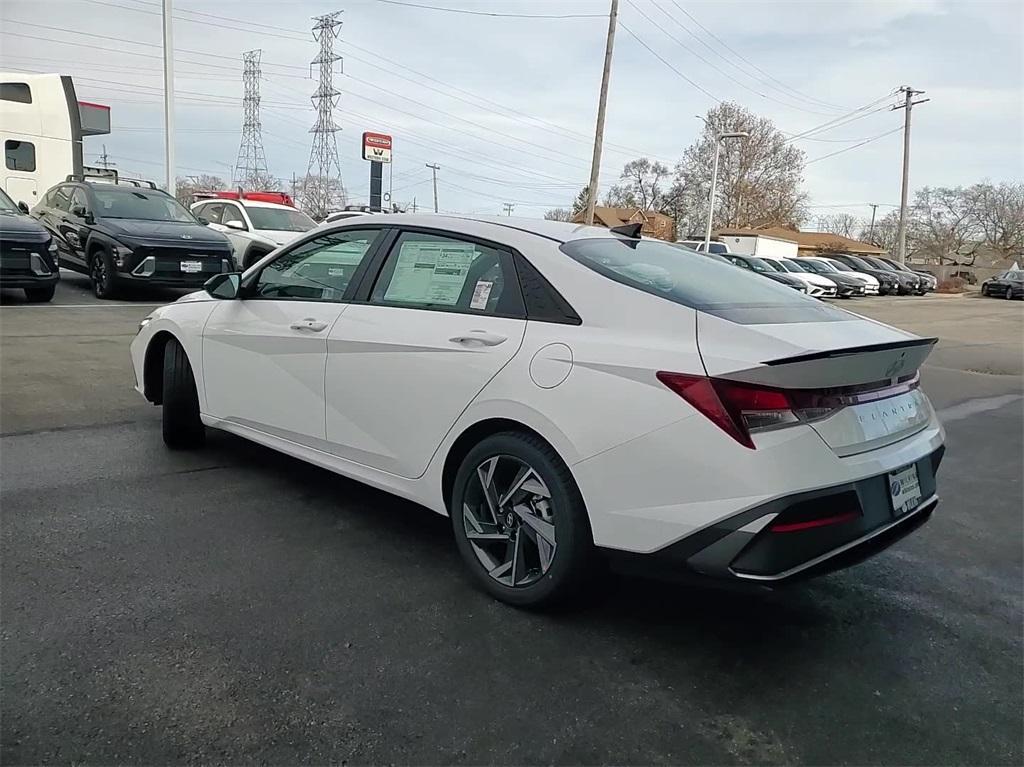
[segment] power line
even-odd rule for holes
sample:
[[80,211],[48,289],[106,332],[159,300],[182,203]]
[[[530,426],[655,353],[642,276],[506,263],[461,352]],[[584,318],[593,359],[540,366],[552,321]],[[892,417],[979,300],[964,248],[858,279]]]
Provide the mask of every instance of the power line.
[[900,126],[863,141],[859,143],[813,159],[806,161],[805,165],[811,164],[847,152],[878,140],[884,137],[903,130],[905,126]]
[[712,32],[674,0],[670,0],[674,6],[692,21],[701,29],[728,51],[773,82],[806,101],[828,107],[840,109],[846,108],[811,97],[806,96],[796,89],[785,84],[745,57]]
[[[751,88],[688,46],[657,23],[631,0],[625,1],[654,27],[658,29],[666,36],[682,48],[728,79],[755,95],[782,105],[789,108],[807,112],[814,114],[828,116],[828,113],[812,110],[777,99]],[[692,34],[673,17],[658,5],[655,0],[651,0],[652,4],[667,17],[687,32]]]
[[553,19],[596,18],[607,18],[607,14],[533,14],[488,12],[417,4],[398,0],[376,0],[381,3],[418,9],[478,16],[508,18]]
[[655,51],[620,20],[618,25],[673,72],[692,86],[706,95],[717,103],[721,103],[720,99],[682,73]]

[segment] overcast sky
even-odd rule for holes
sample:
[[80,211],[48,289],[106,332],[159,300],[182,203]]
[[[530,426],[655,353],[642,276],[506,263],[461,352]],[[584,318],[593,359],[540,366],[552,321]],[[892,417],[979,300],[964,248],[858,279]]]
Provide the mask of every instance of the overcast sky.
[[[308,32],[313,15],[344,9],[338,52],[345,57],[338,74],[337,137],[344,181],[354,201],[365,201],[369,168],[359,157],[362,130],[394,134],[394,200],[431,204],[429,162],[438,163],[441,210],[499,213],[504,200],[516,203],[516,215],[540,216],[547,207],[568,206],[587,179],[607,23],[608,0],[408,0],[417,4],[495,13],[593,15],[585,18],[500,18],[413,8],[378,0],[221,0],[217,3],[175,0],[177,155],[179,175],[211,173],[228,178],[237,153],[241,118],[241,52],[263,49],[263,140],[270,171],[281,178],[306,172],[313,117],[308,63],[318,51]],[[612,184],[625,161],[642,154],[673,164],[703,126],[696,118],[719,100],[735,100],[794,134],[816,127],[910,84],[932,100],[914,109],[911,187],[1024,178],[1021,32],[1024,27],[1024,3],[887,0],[883,2],[690,2],[686,0],[622,0],[609,97],[602,191]],[[112,135],[86,139],[86,160],[93,163],[102,145],[123,170],[163,179],[160,0],[1,0],[0,68],[71,73],[80,98],[112,106]],[[899,131],[807,166],[804,180],[817,214],[842,211],[869,216],[868,201],[892,206],[899,202],[901,135]],[[904,113],[882,110],[798,143],[811,161],[899,127]],[[698,23],[729,45],[730,51],[699,27]]]

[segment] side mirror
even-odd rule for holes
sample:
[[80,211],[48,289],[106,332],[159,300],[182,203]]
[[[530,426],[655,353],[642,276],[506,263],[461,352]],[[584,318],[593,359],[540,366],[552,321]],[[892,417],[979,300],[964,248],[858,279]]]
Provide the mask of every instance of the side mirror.
[[70,212],[73,215],[77,217],[84,218],[87,212],[85,208],[81,205],[75,205],[71,207]]
[[238,298],[241,281],[241,273],[238,272],[216,274],[204,283],[204,290],[212,297],[220,299],[231,300]]
[[246,231],[246,225],[241,221],[236,219],[226,222],[225,226],[229,228],[242,231]]
[[19,210],[27,215],[29,212],[29,207],[25,201],[19,201],[18,206]]

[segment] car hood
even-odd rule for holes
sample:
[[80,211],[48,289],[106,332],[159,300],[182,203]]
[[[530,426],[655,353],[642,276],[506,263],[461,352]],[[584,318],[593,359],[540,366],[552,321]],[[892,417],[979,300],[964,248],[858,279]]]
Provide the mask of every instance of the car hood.
[[118,240],[128,245],[138,245],[194,247],[199,246],[230,249],[230,243],[224,235],[198,223],[153,221],[148,220],[99,218],[105,230]]
[[869,274],[862,272],[840,272],[845,276],[851,279],[857,280],[866,285],[872,285],[879,286],[879,280],[875,277]]
[[804,281],[793,275],[785,273],[771,272],[757,272],[761,274],[779,282],[791,285],[796,285],[801,286],[805,285]]
[[850,286],[856,286],[866,284],[861,280],[856,278],[839,272],[834,273],[830,273],[827,278],[839,284]]
[[50,235],[42,225],[27,215],[20,213],[0,213],[0,237],[10,240],[26,242],[40,242],[49,239]]

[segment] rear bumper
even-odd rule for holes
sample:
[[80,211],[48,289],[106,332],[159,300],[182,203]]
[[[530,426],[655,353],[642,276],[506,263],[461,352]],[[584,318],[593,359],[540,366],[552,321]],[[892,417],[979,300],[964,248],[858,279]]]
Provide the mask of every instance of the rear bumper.
[[[926,523],[939,502],[935,489],[935,475],[945,449],[941,447],[916,462],[923,500],[914,508],[896,516],[888,497],[888,472],[858,481],[779,498],[719,521],[659,551],[643,554],[607,551],[617,569],[672,579],[707,579],[759,587],[776,586],[849,567],[882,551]],[[804,527],[786,523],[800,520],[847,519],[839,523]]]

